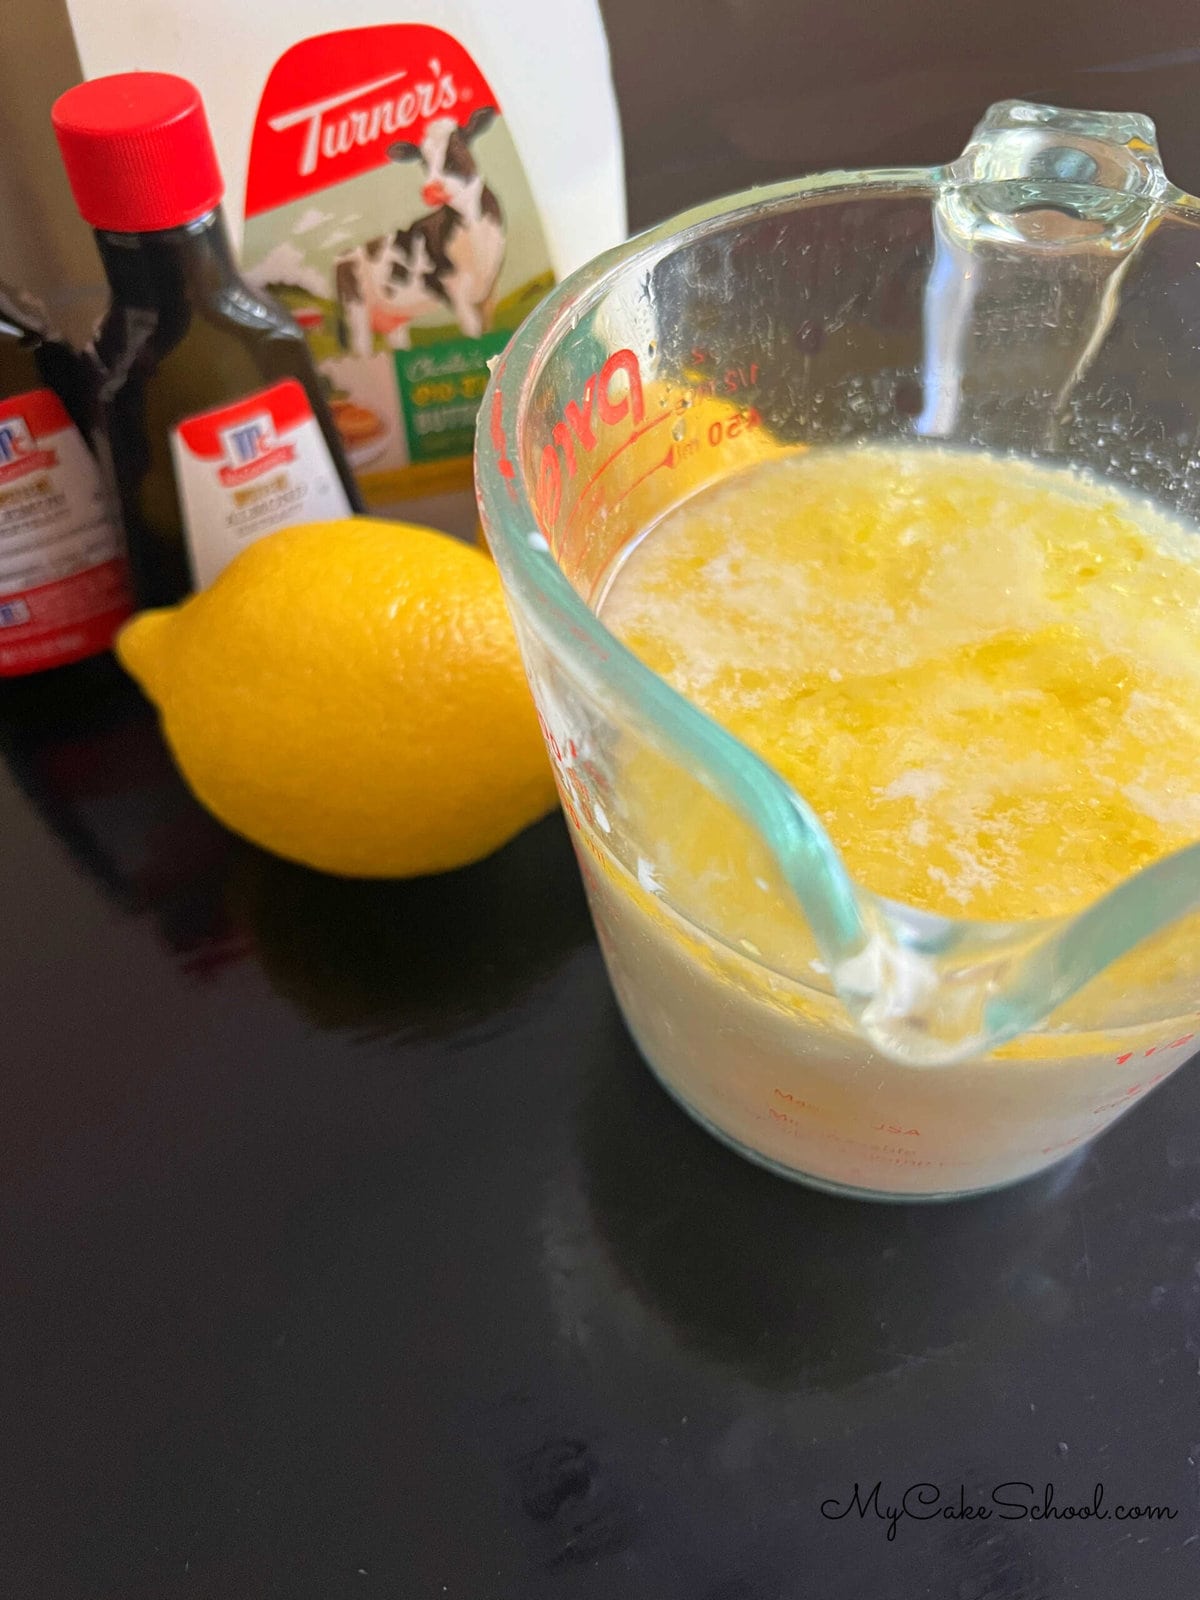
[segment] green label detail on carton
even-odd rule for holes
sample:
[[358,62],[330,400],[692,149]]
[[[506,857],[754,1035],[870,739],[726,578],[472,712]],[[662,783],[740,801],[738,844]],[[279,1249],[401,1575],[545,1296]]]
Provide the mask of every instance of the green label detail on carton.
[[439,29],[417,24],[394,24],[307,39],[280,58],[267,80],[256,119],[249,166],[243,262],[248,278],[283,301],[306,332],[349,461],[372,504],[387,504],[409,491],[408,470],[439,463],[469,463],[478,408],[488,379],[487,363],[554,282],[547,241],[521,159],[493,92],[462,44]]
[[505,329],[475,339],[447,338],[422,348],[395,352],[395,367],[411,462],[415,463],[466,455],[472,451],[476,416],[488,378],[487,360],[502,350],[510,334]]

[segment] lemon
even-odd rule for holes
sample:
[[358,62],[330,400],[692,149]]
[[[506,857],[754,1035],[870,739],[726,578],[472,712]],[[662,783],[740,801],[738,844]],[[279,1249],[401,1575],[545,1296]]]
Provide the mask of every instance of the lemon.
[[228,827],[281,856],[345,877],[408,877],[460,867],[491,853],[554,805],[553,782],[495,567],[478,549],[413,524],[352,518],[284,529],[247,547],[210,588],[171,608],[144,612],[128,622],[117,640],[118,657],[158,708],[167,742],[195,795]]

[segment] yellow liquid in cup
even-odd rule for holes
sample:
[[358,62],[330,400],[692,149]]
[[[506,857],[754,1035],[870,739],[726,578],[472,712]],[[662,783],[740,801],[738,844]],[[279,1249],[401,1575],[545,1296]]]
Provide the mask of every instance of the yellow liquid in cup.
[[[801,453],[751,467],[676,509],[625,556],[599,602],[602,619],[652,667],[762,755],[815,807],[857,881],[879,893],[954,917],[1018,919],[1074,912],[1148,862],[1200,836],[1200,567],[1189,556],[1195,536],[1142,501],[1072,472],[931,448],[867,448]],[[987,1188],[1031,1174],[1077,1151],[1191,1055],[1198,1040],[1196,918],[1130,953],[1035,1030],[988,1054],[934,1069],[884,1060],[852,1026],[792,892],[758,834],[720,799],[631,729],[615,753],[612,785],[575,816],[585,880],[609,971],[629,1027],[664,1084],[712,1129],[755,1157],[822,1185],[884,1195],[945,1195]]]
[[955,918],[1018,919],[1075,912],[1157,857],[1200,838],[1200,564],[1189,557],[1195,537],[1144,502],[1079,473],[937,448],[818,449],[755,466],[690,500],[659,523],[630,551],[609,583],[600,608],[604,622],[645,662],[768,761],[815,808],[856,880],[880,894]]

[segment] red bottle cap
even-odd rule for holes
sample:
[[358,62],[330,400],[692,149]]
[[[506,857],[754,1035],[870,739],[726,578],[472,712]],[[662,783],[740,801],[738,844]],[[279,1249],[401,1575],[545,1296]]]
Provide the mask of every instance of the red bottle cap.
[[70,89],[53,105],[52,120],[71,188],[82,216],[93,228],[126,233],[149,232],[180,226],[210,212],[220,202],[224,188],[199,90],[182,77],[156,72],[132,72],[97,78]]

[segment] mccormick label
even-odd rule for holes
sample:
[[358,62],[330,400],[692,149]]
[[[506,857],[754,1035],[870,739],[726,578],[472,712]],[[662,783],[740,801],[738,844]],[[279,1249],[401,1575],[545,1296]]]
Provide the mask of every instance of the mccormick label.
[[131,603],[121,538],[96,461],[56,393],[42,388],[0,402],[0,677],[18,676],[84,659],[107,648],[118,626],[130,613]]
[[488,378],[487,363],[554,281],[546,239],[521,162],[493,92],[472,58],[454,38],[433,26],[398,24],[333,33],[301,42],[282,55],[268,77],[257,112],[248,168],[243,263],[248,278],[283,301],[300,323],[329,386],[331,407],[350,461],[375,505],[424,487],[471,454],[476,413]]
[[177,484],[195,586],[205,588],[245,546],[268,533],[293,524],[347,516],[351,508],[302,384],[290,379],[231,404],[189,417],[172,430],[171,442]]

